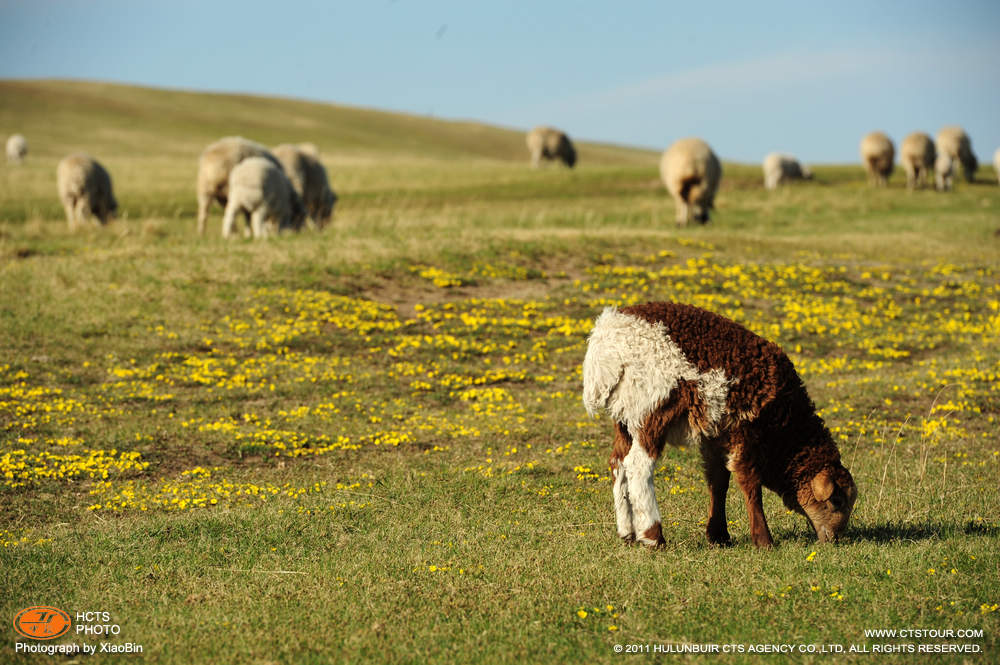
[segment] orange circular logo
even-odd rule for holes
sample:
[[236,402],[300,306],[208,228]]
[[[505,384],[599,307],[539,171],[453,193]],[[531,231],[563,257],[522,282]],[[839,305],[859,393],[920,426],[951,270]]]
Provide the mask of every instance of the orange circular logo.
[[15,630],[21,635],[32,639],[41,640],[53,639],[66,633],[71,625],[71,620],[68,614],[54,607],[46,606],[32,606],[19,612],[14,619],[13,624]]

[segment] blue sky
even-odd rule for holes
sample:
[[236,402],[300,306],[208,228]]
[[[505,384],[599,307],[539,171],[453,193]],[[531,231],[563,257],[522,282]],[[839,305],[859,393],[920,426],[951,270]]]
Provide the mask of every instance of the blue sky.
[[315,2],[84,0],[0,0],[0,78],[85,78],[179,88],[272,94],[451,118],[472,119],[521,129],[544,123],[563,127],[571,136],[661,149],[681,136],[701,135],[725,158],[755,163],[771,150],[789,151],[810,162],[854,162],[860,136],[881,128],[898,142],[912,130],[934,133],[945,124],[963,125],[983,163],[1000,144],[1000,1],[730,2],[701,3],[641,2],[505,2],[388,0]]

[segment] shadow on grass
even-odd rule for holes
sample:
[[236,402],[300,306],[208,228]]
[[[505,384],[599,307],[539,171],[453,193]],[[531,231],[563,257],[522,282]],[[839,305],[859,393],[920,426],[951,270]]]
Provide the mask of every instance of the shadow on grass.
[[956,523],[930,523],[922,525],[906,525],[887,523],[849,529],[848,534],[849,539],[853,541],[864,541],[880,543],[888,543],[906,541],[914,542],[931,539],[942,539],[965,535],[993,537],[1000,535],[1000,526],[994,524],[970,522],[964,524]]
[[[920,525],[885,523],[849,527],[840,542],[841,544],[870,542],[881,544],[924,541],[934,539],[946,539],[963,535],[991,537],[995,538],[1000,536],[1000,525],[981,522],[969,521],[965,523],[929,523]],[[798,529],[785,531],[779,530],[774,531],[775,542],[815,542],[816,538],[814,532]]]

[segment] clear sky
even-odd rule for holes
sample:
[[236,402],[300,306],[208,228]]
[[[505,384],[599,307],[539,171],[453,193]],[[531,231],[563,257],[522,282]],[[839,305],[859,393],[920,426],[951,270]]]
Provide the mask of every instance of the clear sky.
[[81,78],[187,89],[260,93],[480,121],[516,128],[552,123],[575,137],[662,149],[676,138],[692,134],[705,138],[723,158],[756,163],[771,150],[791,151],[807,162],[855,162],[861,135],[881,128],[898,142],[912,130],[935,131],[948,123],[965,127],[982,162],[989,162],[1000,141],[1000,0],[983,0],[787,2],[652,2],[424,0],[279,1],[235,0],[0,0],[0,78]]

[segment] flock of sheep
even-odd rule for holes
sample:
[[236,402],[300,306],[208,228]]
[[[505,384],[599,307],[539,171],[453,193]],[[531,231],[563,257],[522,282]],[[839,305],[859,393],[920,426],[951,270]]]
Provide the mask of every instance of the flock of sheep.
[[[673,143],[663,154],[660,164],[661,179],[676,203],[676,222],[682,226],[693,220],[703,223],[708,221],[722,174],[719,159],[706,142],[698,138],[684,138]],[[961,165],[967,181],[973,182],[978,163],[967,134],[961,127],[949,126],[940,130],[935,141],[924,132],[912,132],[902,141],[900,157],[909,189],[926,185],[933,174],[936,188],[941,191],[952,190],[955,165]],[[571,168],[576,163],[576,152],[565,132],[541,125],[528,132],[527,141],[532,165],[537,167],[543,159],[561,161]],[[873,185],[885,187],[895,165],[895,145],[884,132],[873,132],[863,137],[860,148],[862,162]],[[790,181],[811,179],[813,174],[792,155],[771,152],[764,158],[762,166],[765,189],[773,190]],[[1000,148],[994,153],[994,166],[1000,182]]]
[[[263,145],[241,137],[225,137],[209,145],[200,156],[197,182],[198,232],[204,234],[209,208],[214,200],[225,208],[222,231],[224,238],[234,234],[237,217],[243,215],[247,222],[245,234],[259,239],[285,229],[300,230],[307,222],[318,230],[328,223],[337,200],[314,144],[281,144],[270,150]],[[681,226],[693,221],[707,223],[722,175],[721,163],[708,144],[697,137],[677,140],[663,154],[660,164],[660,177],[676,203],[676,220]],[[966,131],[954,126],[942,128],[935,140],[923,132],[911,132],[901,143],[900,157],[909,189],[928,184],[932,174],[938,191],[951,191],[956,164],[960,165],[968,182],[972,182],[979,164]],[[57,169],[58,192],[71,229],[86,223],[93,215],[104,225],[118,210],[109,173],[95,158],[81,152],[64,157]],[[572,168],[578,159],[575,147],[564,131],[542,126],[530,130],[526,141],[534,168],[544,160],[557,160]],[[862,139],[859,152],[872,185],[885,186],[895,164],[895,145],[884,132],[871,132]],[[789,181],[811,179],[813,174],[790,154],[770,153],[762,163],[765,188],[772,190]],[[7,161],[15,164],[25,160],[29,147],[23,135],[13,134],[6,142]],[[994,155],[994,165],[1000,180],[1000,148]]]
[[[242,137],[226,137],[209,145],[200,155],[196,189],[198,204],[198,232],[204,234],[209,208],[214,200],[225,208],[222,229],[223,237],[232,236],[238,215],[245,216],[247,223],[245,234],[259,239],[282,229],[300,230],[307,221],[315,228],[321,229],[330,221],[337,198],[331,187],[316,147],[311,144],[281,144],[272,150]],[[93,216],[103,225],[118,212],[110,174],[96,159],[84,153],[74,153],[60,161],[57,168],[57,188],[71,229],[84,224]],[[19,133],[8,138],[6,150],[9,163],[21,163],[27,154],[27,142]]]

